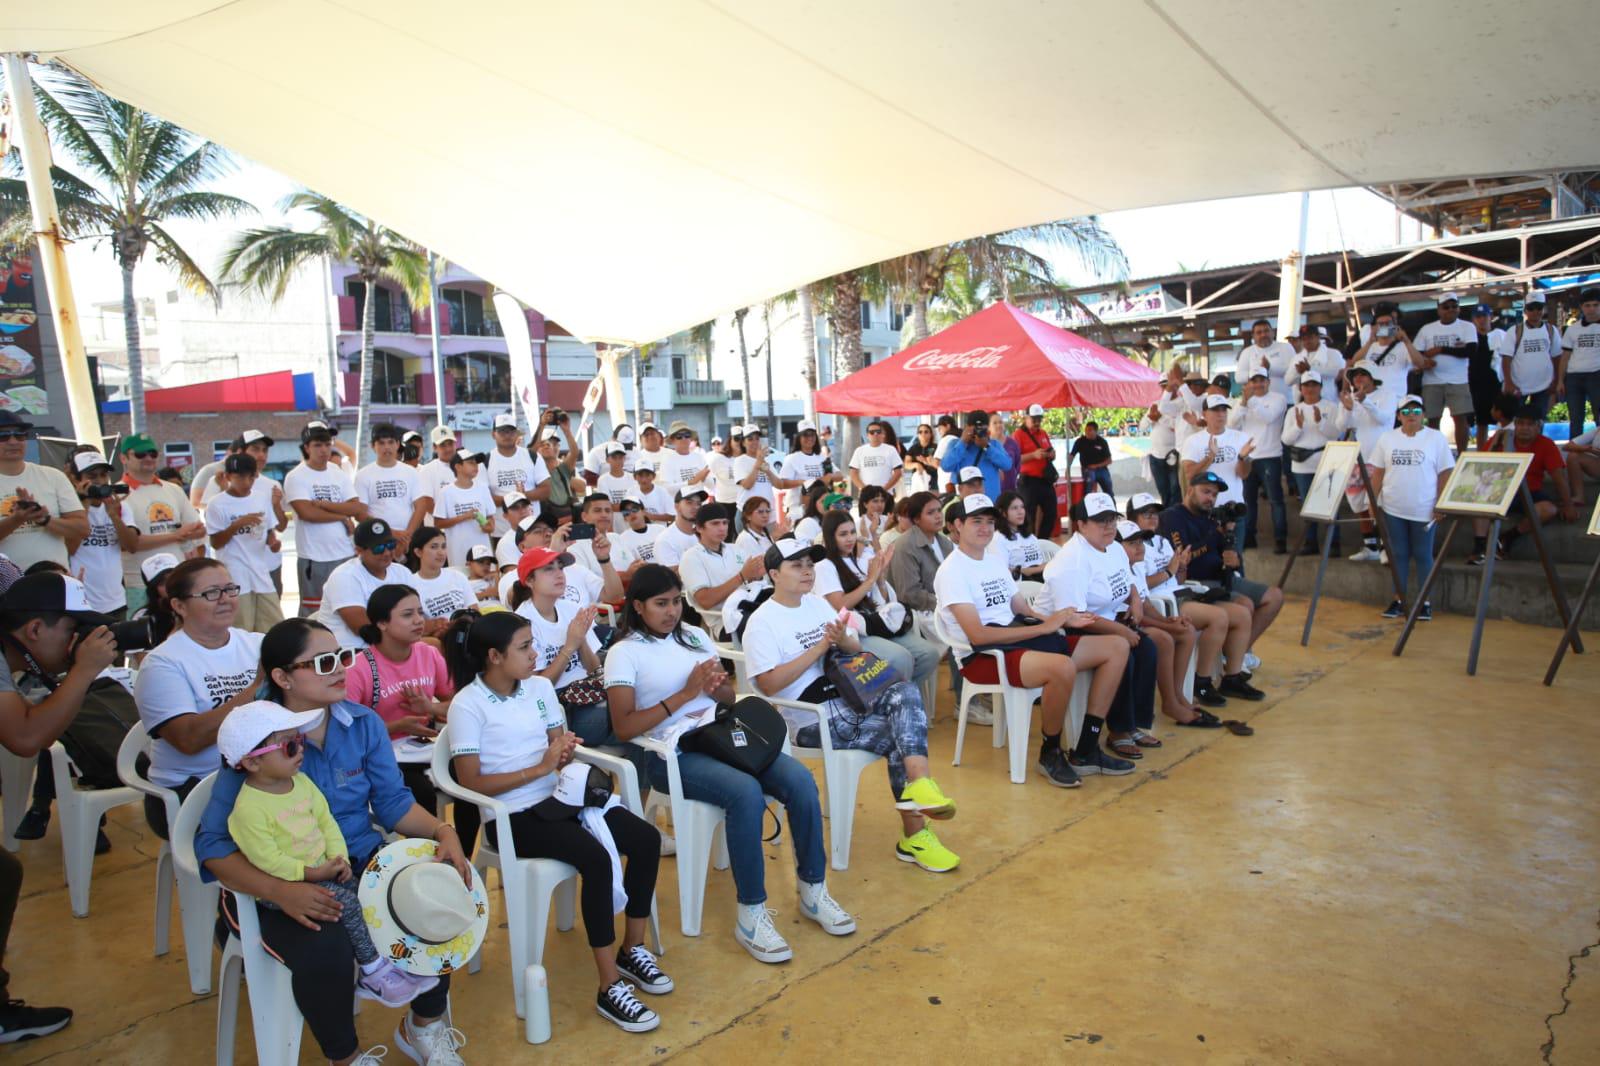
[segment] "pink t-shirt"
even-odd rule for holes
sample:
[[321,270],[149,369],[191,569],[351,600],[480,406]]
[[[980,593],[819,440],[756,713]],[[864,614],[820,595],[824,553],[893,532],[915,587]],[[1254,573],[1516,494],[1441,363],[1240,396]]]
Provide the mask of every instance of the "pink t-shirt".
[[[454,689],[441,653],[430,644],[419,643],[412,646],[409,659],[402,663],[396,663],[374,649],[369,648],[358,654],[355,661],[347,671],[347,695],[350,700],[372,708],[387,724],[406,716],[400,698],[407,689],[417,690],[429,698],[444,700],[453,695]],[[372,699],[373,661],[378,667],[379,697],[375,706]]]

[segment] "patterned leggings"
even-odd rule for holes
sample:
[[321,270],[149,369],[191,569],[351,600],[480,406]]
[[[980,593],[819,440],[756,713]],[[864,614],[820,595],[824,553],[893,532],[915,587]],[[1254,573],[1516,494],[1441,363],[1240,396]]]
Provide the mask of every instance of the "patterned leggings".
[[891,788],[897,802],[906,783],[905,756],[927,756],[927,719],[918,687],[908,681],[900,681],[890,687],[877,699],[870,714],[861,717],[842,700],[833,700],[828,703],[831,736],[835,747],[866,750],[886,757]]
[[[324,881],[318,884],[333,893],[341,907],[339,922],[349,939],[357,962],[365,964],[377,959],[379,954],[368,930],[356,888],[360,867],[353,867],[357,874],[350,882]],[[258,898],[258,905],[278,910],[277,905]]]

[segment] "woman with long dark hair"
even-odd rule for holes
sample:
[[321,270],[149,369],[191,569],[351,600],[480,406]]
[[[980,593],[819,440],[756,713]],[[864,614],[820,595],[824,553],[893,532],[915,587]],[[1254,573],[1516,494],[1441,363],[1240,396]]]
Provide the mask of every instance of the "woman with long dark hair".
[[[799,761],[783,753],[757,777],[703,753],[680,751],[677,756],[685,798],[719,805],[726,813],[725,836],[738,898],[735,938],[757,960],[772,963],[790,960],[793,951],[778,932],[768,909],[761,832],[768,795],[785,807],[796,858],[801,913],[835,936],[855,932],[855,920],[829,896],[825,883],[827,860],[818,790],[813,776]],[[608,652],[605,674],[613,731],[626,741],[646,734],[675,746],[683,732],[711,722],[717,705],[734,703],[734,687],[718,660],[711,639],[703,630],[683,623],[682,583],[676,572],[657,564],[646,564],[635,575],[626,597],[622,638]],[[664,791],[668,786],[666,763],[654,754],[648,762],[651,784]]]
[[825,599],[834,610],[848,609],[860,613],[866,621],[867,635],[861,638],[863,646],[891,663],[903,678],[919,684],[938,670],[942,649],[918,635],[911,612],[899,601],[886,576],[894,549],[876,553],[860,538],[855,518],[847,512],[831,511],[824,517],[822,540],[825,559],[816,566],[813,593]]
[[[517,857],[553,859],[577,867],[584,924],[599,976],[597,1013],[630,1033],[657,1028],[660,1018],[633,995],[633,988],[652,994],[665,994],[675,987],[643,944],[661,855],[659,830],[611,799],[600,808],[606,834],[625,870],[617,884],[612,850],[598,830],[589,828],[576,811],[552,801],[561,772],[572,760],[580,738],[567,730],[555,689],[537,670],[538,655],[529,621],[513,612],[495,612],[483,617],[465,614],[453,622],[444,642],[445,657],[459,692],[453,701],[449,740],[454,772],[463,787],[501,799],[508,807]],[[613,953],[617,889],[625,896],[625,931],[621,947]],[[485,830],[491,844],[497,842],[492,822]]]
[[414,576],[410,583],[418,592],[426,620],[424,635],[437,638],[447,627],[455,611],[476,607],[477,597],[465,575],[448,565],[448,552],[445,531],[431,526],[421,526],[414,534],[403,561]]
[[936,489],[939,466],[936,456],[937,442],[932,425],[924,423],[918,425],[913,441],[904,449],[904,460],[906,469],[909,474],[909,487],[912,494]]
[[1027,504],[1018,492],[1005,492],[995,501],[998,514],[996,529],[1002,540],[1013,575],[1017,579],[1040,580],[1047,560],[1036,536],[1027,527]]

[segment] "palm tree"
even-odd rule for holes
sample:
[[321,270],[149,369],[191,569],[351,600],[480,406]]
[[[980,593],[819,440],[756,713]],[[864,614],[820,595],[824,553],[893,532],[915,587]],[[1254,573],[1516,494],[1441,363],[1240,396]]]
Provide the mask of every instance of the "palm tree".
[[796,290],[801,318],[802,373],[807,386],[805,402],[806,418],[814,424],[817,420],[815,393],[820,385],[820,367],[815,327],[815,304],[812,286],[806,285]]
[[[221,303],[218,288],[166,227],[173,220],[211,222],[255,211],[248,201],[204,188],[232,168],[232,159],[222,147],[194,136],[185,129],[104,94],[73,74],[53,70],[48,78],[56,86],[35,85],[39,109],[53,139],[84,176],[52,166],[52,180],[64,229],[69,239],[109,240],[122,274],[122,301],[130,394],[130,432],[144,431],[147,423],[140,333],[133,272],[149,250],[154,250],[157,261],[174,271],[185,288]],[[18,178],[0,179],[0,243],[26,244],[32,239],[25,184]]]
[[227,248],[222,261],[223,275],[246,290],[258,292],[275,303],[282,298],[298,269],[323,258],[353,263],[364,288],[356,443],[358,458],[367,438],[375,327],[375,286],[381,278],[397,283],[413,305],[429,301],[427,252],[416,243],[320,194],[303,190],[284,199],[282,211],[308,210],[316,220],[316,228],[305,232],[282,225],[242,231]]
[[753,423],[751,385],[749,362],[750,357],[744,330],[744,322],[751,308],[745,307],[735,311],[733,316],[738,338],[743,386],[743,414],[745,423]]

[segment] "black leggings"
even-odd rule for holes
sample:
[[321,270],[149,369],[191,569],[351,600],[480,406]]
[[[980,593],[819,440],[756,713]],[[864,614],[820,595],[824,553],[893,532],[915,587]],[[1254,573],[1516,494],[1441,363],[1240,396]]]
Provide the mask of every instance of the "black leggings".
[[[0,848],[0,964],[3,963],[10,932],[19,898],[23,877],[23,867],[19,859],[8,851]],[[0,966],[0,1004],[8,998],[9,974]]]
[[[338,922],[324,923],[314,932],[275,908],[256,907],[264,946],[291,971],[293,998],[325,1057],[334,1061],[351,1056],[360,1048],[353,1016],[355,996],[355,955],[349,936]],[[410,1006],[415,1017],[428,1019],[442,1016],[447,1008],[450,975],[441,975],[437,986],[417,997]],[[235,900],[231,893],[222,894],[225,918],[236,933],[238,928]],[[351,857],[353,870],[363,870],[371,856]]]
[[[147,822],[157,837],[165,841],[169,839],[165,803],[156,797],[144,796],[144,809]],[[201,778],[191,777],[178,786],[172,787],[180,802],[184,801],[199,783]]]
[[1026,515],[1022,532],[1031,532],[1041,540],[1052,540],[1059,531],[1059,516],[1054,484],[1044,478],[1037,478],[1027,475],[1023,475],[1018,478],[1017,489],[1025,504]]
[[[580,904],[587,937],[592,948],[604,948],[615,942],[615,911],[612,898],[612,876],[609,856],[603,846],[574,818],[558,821],[544,821],[530,808],[509,815],[518,858],[549,858],[570,864],[578,870],[580,881]],[[605,820],[624,866],[623,888],[627,896],[625,912],[629,918],[648,918],[660,859],[660,831],[654,826],[618,805],[605,813]],[[485,827],[485,836],[493,847],[497,829],[492,823]]]
[[[427,764],[405,763],[400,766],[403,781],[411,792],[416,803],[429,813],[434,815],[439,794],[427,773]],[[452,801],[455,828],[465,856],[470,859],[474,850],[480,827],[480,813],[476,804]]]

